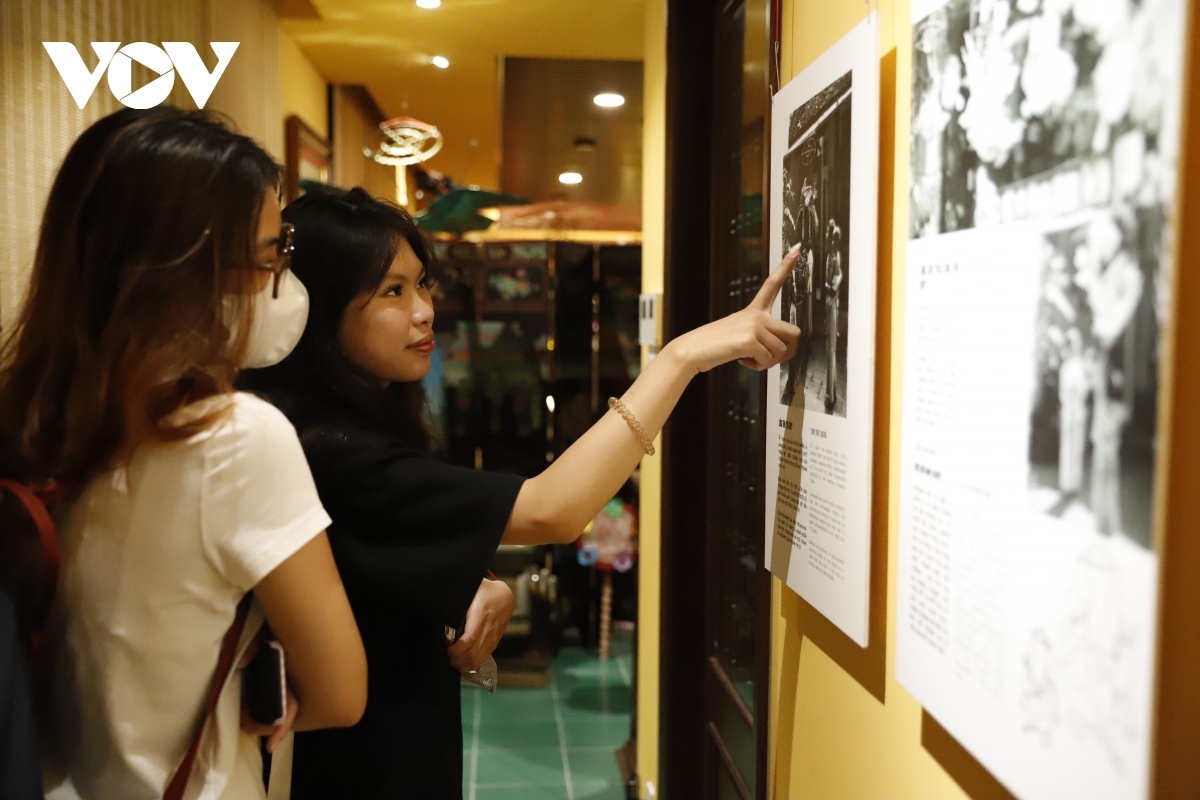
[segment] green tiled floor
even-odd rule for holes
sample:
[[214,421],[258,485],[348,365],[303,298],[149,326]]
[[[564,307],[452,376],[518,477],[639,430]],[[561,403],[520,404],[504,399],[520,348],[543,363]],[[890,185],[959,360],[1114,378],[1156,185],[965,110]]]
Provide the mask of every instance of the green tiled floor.
[[500,688],[494,696],[476,689],[464,689],[463,704],[464,744],[464,798],[470,800],[620,800],[624,798],[614,752],[629,738],[631,657],[628,642],[614,639],[612,659],[602,663],[594,653],[565,647],[555,662],[549,685],[540,689]]

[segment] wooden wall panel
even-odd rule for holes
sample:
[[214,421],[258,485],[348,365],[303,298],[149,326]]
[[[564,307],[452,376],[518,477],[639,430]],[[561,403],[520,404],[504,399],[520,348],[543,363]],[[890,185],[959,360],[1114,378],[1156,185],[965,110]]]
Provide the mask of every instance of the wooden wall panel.
[[[0,329],[13,323],[26,289],[45,197],[63,156],[78,134],[98,119],[121,108],[103,79],[85,108],[79,110],[41,43],[45,41],[70,41],[76,45],[87,64],[95,63],[90,41],[201,41],[204,34],[205,3],[201,0],[62,0],[50,4],[41,0],[5,0],[0,3],[0,158],[0,189],[5,211],[0,216]],[[191,98],[178,80],[168,102],[191,107]]]
[[[195,44],[211,69],[215,62],[207,43],[215,39],[243,42],[206,107],[226,113],[241,130],[259,140],[277,158],[282,158],[282,122],[279,95],[278,19],[271,0],[3,0],[0,4],[0,194],[5,210],[0,216],[0,330],[13,323],[25,293],[46,195],[64,154],[79,134],[96,120],[120,108],[103,78],[89,102],[79,110],[41,43],[45,41],[68,41],[76,45],[87,64],[95,63],[90,41],[188,41]],[[195,106],[182,81],[178,80],[167,102],[189,109]]]
[[1200,2],[1192,0],[1185,73],[1184,126],[1180,158],[1179,205],[1173,313],[1164,337],[1167,347],[1160,399],[1162,438],[1158,466],[1162,478],[1156,482],[1161,561],[1159,655],[1152,796],[1159,798],[1200,798],[1200,759],[1196,758],[1197,726],[1200,715],[1200,681],[1196,680],[1200,649],[1200,460],[1197,455],[1200,437],[1200,279],[1200,182],[1189,178],[1200,173],[1200,47],[1196,36],[1200,31]]
[[373,195],[398,201],[395,167],[379,164],[363,153],[364,146],[377,151],[380,140],[378,123],[384,120],[383,114],[363,86],[336,85],[332,91],[333,126],[332,137],[333,159],[333,183],[345,187],[361,186]]

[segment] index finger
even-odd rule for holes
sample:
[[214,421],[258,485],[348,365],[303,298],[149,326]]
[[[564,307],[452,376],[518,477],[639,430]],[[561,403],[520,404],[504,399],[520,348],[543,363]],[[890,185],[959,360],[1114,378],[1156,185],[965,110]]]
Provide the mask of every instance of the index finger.
[[801,247],[797,244],[787,253],[779,265],[764,282],[754,300],[750,303],[750,307],[769,312],[790,271],[798,260]]

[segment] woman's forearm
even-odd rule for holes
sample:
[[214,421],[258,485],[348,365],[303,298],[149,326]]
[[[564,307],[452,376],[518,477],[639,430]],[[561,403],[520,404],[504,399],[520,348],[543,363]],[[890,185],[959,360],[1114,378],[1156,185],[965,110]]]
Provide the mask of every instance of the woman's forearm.
[[364,712],[367,699],[367,661],[360,635],[330,548],[327,535],[321,532],[266,576],[254,588],[254,593],[272,630],[285,648],[289,684],[300,701],[298,713],[292,725],[293,730],[349,726],[358,722]]
[[[624,419],[615,410],[610,410],[542,473],[526,482],[520,492],[504,539],[506,543],[543,543],[572,541],[581,534],[584,528],[617,493],[645,454],[645,447]],[[680,349],[682,345],[672,341],[653,359],[621,399],[651,439],[656,437],[696,372]]]
[[[621,398],[649,438],[656,437],[693,377],[698,373],[735,360],[755,370],[766,370],[794,354],[801,330],[771,315],[772,304],[800,254],[798,244],[764,283],[755,299],[745,309],[691,331],[668,343]],[[611,409],[539,476],[524,482],[502,540],[507,543],[543,543],[572,541],[624,484],[645,453],[645,446],[622,416]]]

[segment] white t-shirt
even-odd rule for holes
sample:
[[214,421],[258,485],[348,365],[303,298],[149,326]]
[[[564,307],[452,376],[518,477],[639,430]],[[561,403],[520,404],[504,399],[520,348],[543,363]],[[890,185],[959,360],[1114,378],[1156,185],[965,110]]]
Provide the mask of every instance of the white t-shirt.
[[[223,638],[233,620],[238,601],[264,577],[329,525],[330,519],[322,507],[295,430],[279,410],[252,395],[239,393],[206,399],[179,412],[200,414],[220,403],[231,403],[229,417],[183,443],[139,447],[126,467],[97,477],[60,519],[62,571],[54,610],[43,647],[43,759],[50,798],[153,800],[160,797],[186,751],[203,709]],[[203,737],[185,798],[264,798],[258,739],[240,730],[241,683],[235,670],[227,682]],[[262,624],[262,613],[253,607],[239,647],[239,655]]]

